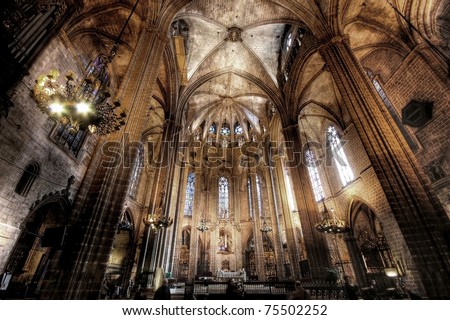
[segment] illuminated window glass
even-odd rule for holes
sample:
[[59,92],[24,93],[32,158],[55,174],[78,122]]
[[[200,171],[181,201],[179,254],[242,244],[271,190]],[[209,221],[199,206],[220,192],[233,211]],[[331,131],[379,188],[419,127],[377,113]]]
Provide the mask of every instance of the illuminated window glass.
[[227,123],[223,123],[221,130],[221,134],[225,136],[226,136],[230,135],[230,131],[231,133],[229,125]]
[[236,135],[239,135],[243,133],[243,129],[238,123],[235,127],[235,131],[234,129]]
[[289,33],[286,39],[285,45],[285,49],[288,50],[289,50],[292,45],[292,33],[293,32]]
[[249,213],[249,217],[252,218],[253,218],[253,210],[252,193],[251,179],[250,176],[247,180],[247,185],[248,199]]
[[378,94],[381,98],[385,105],[389,113],[392,117],[406,141],[412,150],[414,152],[418,150],[418,146],[406,128],[390,100],[387,96],[384,90],[379,82],[376,78],[374,74],[368,69],[367,73],[372,82],[372,83]]
[[314,154],[311,150],[307,150],[305,153],[305,157],[307,166],[315,197],[315,200],[318,202],[324,199],[324,194],[322,185],[320,180],[319,173],[317,168],[316,161]]
[[185,202],[184,215],[187,216],[192,216],[194,199],[195,189],[195,173],[193,172],[188,174],[186,189]]
[[327,131],[328,141],[330,145],[333,156],[338,169],[339,174],[341,181],[344,186],[346,185],[354,179],[353,173],[347,159],[345,154],[339,137],[336,130],[334,126],[330,126]]
[[261,183],[260,180],[259,175],[256,175],[256,184],[257,202],[259,214],[262,218],[263,214],[262,197],[261,187]]
[[60,123],[56,129],[51,135],[53,140],[63,149],[70,151],[74,156],[78,156],[79,151],[80,151],[83,144],[87,135],[87,131],[82,129],[77,130],[73,130],[73,129],[70,123],[64,125]]
[[219,178],[219,218],[228,218],[229,216],[229,182],[227,178],[223,176]]
[[133,168],[130,183],[128,189],[128,195],[132,198],[136,198],[138,187],[140,175],[144,164],[143,151],[141,148],[139,148],[136,160],[133,165]]

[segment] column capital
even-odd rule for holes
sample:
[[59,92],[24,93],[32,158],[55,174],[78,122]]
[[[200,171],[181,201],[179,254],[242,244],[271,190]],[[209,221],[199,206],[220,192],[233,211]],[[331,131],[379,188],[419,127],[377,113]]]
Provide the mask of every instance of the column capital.
[[337,35],[331,38],[323,40],[319,46],[318,49],[319,52],[321,52],[326,49],[333,45],[339,44],[343,44],[342,43],[348,46],[350,45],[350,38],[348,34],[343,34],[345,35]]

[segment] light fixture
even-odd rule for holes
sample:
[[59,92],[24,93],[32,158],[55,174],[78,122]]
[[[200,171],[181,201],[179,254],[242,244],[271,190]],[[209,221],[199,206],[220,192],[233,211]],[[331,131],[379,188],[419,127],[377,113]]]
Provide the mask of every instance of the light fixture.
[[110,83],[110,76],[108,72],[108,65],[112,60],[116,54],[120,40],[125,29],[140,0],[137,0],[132,9],[120,33],[116,39],[109,55],[100,55],[89,64],[81,81],[75,80],[75,73],[71,71],[66,72],[64,85],[58,81],[60,73],[58,70],[51,70],[46,74],[39,76],[35,83],[33,91],[33,97],[38,108],[45,113],[52,119],[59,122],[73,131],[84,130],[88,129],[92,134],[104,135],[118,131],[125,123],[126,114],[123,112],[117,112],[117,108],[120,107],[120,102],[116,101],[112,103],[108,102],[111,95],[109,91]]
[[209,228],[206,224],[205,220],[203,218],[200,223],[197,227],[197,231],[198,230],[203,233],[204,232],[208,230]]
[[262,233],[267,234],[267,233],[272,231],[272,227],[268,226],[266,220],[266,216],[264,212],[263,221],[263,225],[259,229]]
[[385,268],[385,272],[386,276],[394,278],[398,276],[398,272],[396,268]]
[[[315,224],[316,230],[320,232],[325,233],[337,234],[346,233],[350,231],[349,225],[343,220],[339,219],[333,209],[331,209],[331,215],[325,203],[325,199],[323,198],[323,202],[322,220]],[[307,148],[307,152],[314,153],[311,149],[309,140],[303,125],[302,118],[299,118],[300,125],[303,129],[306,140]],[[331,191],[331,184],[327,172],[327,168],[324,168],[323,172],[324,172],[328,186]],[[312,125],[307,121],[312,133]],[[306,116],[304,116],[306,120]]]
[[338,218],[332,209],[332,213],[330,214],[324,202],[323,203],[324,210],[322,212],[323,219],[319,222],[315,224],[315,228],[320,232],[325,233],[330,233],[335,234],[346,233],[350,231],[350,228],[346,222]]
[[173,222],[173,219],[164,215],[161,207],[159,207],[159,208],[154,211],[156,212],[150,213],[148,214],[145,220],[145,224],[149,226],[157,232],[159,230],[163,228],[167,228],[171,226]]
[[[341,255],[340,253],[336,235],[339,234],[347,233],[350,231],[350,227],[345,221],[338,218],[333,208],[330,213],[325,203],[325,198],[323,198],[322,203],[323,203],[322,220],[315,224],[315,229],[320,232],[326,234],[332,234],[333,242],[337,256],[337,264],[340,270],[341,274],[338,280],[339,281],[345,282],[346,276],[345,270]],[[324,168],[324,172],[329,189],[332,190],[331,185],[327,172],[327,168]],[[307,151],[312,152],[310,146],[309,140],[305,130],[304,130],[307,146]],[[308,123],[312,134],[312,126]],[[300,117],[300,125],[302,125],[302,121]],[[346,292],[347,297],[349,292]]]
[[260,229],[261,232],[265,234],[267,234],[267,233],[272,231],[272,228],[271,227],[267,225],[265,217],[263,219],[263,224],[261,228]]

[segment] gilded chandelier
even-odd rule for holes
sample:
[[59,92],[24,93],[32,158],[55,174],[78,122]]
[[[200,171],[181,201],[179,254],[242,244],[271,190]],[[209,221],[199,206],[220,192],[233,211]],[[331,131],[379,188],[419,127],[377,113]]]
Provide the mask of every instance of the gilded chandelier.
[[109,90],[110,80],[107,67],[110,58],[105,56],[100,56],[90,63],[83,79],[79,83],[75,78],[75,73],[69,70],[65,76],[65,84],[58,83],[59,73],[57,70],[52,70],[46,74],[39,77],[36,81],[33,92],[33,97],[36,102],[39,109],[49,115],[49,117],[65,126],[69,125],[70,130],[88,130],[92,133],[101,135],[105,135],[119,130],[125,123],[126,114],[123,112],[116,114],[116,110],[121,104],[117,101],[110,103],[109,101],[110,95]]
[[158,208],[154,213],[149,213],[145,221],[146,224],[157,231],[163,228],[167,228],[172,225],[173,221],[173,219],[169,217],[166,217],[163,213],[162,208]]
[[350,231],[350,228],[346,222],[338,218],[335,214],[333,210],[332,209],[332,214],[330,214],[324,202],[323,220],[322,220],[315,225],[316,230],[323,233],[330,233],[335,234],[342,233],[346,233]]
[[46,74],[39,76],[33,90],[33,97],[36,102],[39,109],[49,115],[53,120],[61,122],[65,126],[72,131],[84,130],[88,129],[92,133],[100,135],[104,135],[118,131],[125,123],[126,114],[117,110],[120,106],[119,100],[112,103],[108,100],[111,96],[109,91],[110,83],[110,76],[108,72],[108,64],[112,61],[116,54],[118,46],[125,29],[133,14],[140,0],[136,1],[125,23],[116,39],[108,56],[104,55],[100,55],[89,64],[81,81],[76,81],[74,71],[68,71],[65,76],[65,83],[58,82],[59,71],[52,70]]

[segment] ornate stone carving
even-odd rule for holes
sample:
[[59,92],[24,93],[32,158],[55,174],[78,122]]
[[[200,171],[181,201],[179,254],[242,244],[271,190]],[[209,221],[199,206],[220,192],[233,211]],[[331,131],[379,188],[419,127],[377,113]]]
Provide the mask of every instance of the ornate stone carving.
[[238,41],[242,42],[241,34],[242,30],[240,28],[234,27],[230,27],[232,28],[229,28],[227,33],[227,37],[225,40],[225,41],[238,42]]

